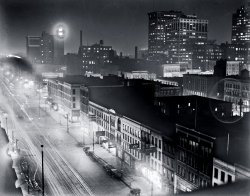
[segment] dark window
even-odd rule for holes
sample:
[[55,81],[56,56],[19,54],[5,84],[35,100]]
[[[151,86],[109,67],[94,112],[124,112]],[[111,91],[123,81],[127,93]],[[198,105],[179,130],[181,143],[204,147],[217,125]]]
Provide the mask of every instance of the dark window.
[[76,93],[74,88],[72,91],[72,94],[75,94]]
[[77,98],[73,97],[73,101],[77,100],[75,99]]
[[73,108],[75,108],[75,103],[73,103]]
[[225,174],[222,170],[221,172],[221,181],[224,182],[225,180]]
[[159,147],[161,150],[161,140],[159,140]]
[[228,175],[228,183],[231,183],[232,181],[232,176],[230,175]]
[[216,168],[214,168],[214,178],[218,179],[218,169]]

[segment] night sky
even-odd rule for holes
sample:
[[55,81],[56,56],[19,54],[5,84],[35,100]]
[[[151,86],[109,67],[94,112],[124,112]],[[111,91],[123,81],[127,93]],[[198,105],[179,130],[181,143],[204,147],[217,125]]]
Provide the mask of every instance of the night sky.
[[68,30],[67,29],[68,37],[65,42],[65,52],[77,52],[79,44],[79,30],[83,29],[83,44],[92,44],[98,42],[103,38],[105,45],[111,45],[117,52],[122,51],[126,54],[133,53],[135,44],[141,48],[147,47],[148,18],[146,13],[156,10],[178,10],[182,11],[186,14],[197,14],[198,18],[209,19],[209,39],[216,39],[219,43],[231,40],[231,30],[232,14],[239,7],[244,4],[244,0],[154,0],[0,0],[0,38],[1,42],[0,47],[0,52],[21,52],[25,54],[25,35],[40,35],[43,29],[51,33],[54,25],[60,22],[67,24]]

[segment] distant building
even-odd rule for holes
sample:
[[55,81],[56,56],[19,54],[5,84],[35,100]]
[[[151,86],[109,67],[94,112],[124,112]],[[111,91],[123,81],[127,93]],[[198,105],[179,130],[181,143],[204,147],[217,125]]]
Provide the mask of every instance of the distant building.
[[40,56],[41,52],[41,48],[40,37],[38,36],[27,36],[26,39],[26,50],[27,56],[32,63],[40,63],[41,61]]
[[153,60],[157,60],[164,61],[164,59],[166,59],[166,50],[165,47],[167,38],[168,40],[169,34],[166,30],[166,25],[167,21],[178,17],[182,15],[183,15],[183,13],[178,11],[158,11],[156,12],[152,12],[148,13],[148,17],[149,21],[148,26],[148,55],[149,59]]
[[100,69],[101,66],[105,64],[111,64],[113,60],[115,53],[111,46],[105,46],[103,40],[100,40],[100,42],[92,45],[90,46],[86,46],[82,45],[79,47],[78,54],[82,63],[82,67],[84,72],[87,71],[91,71],[95,72]]
[[[222,80],[222,77],[215,76],[211,75],[205,75],[189,74],[185,74],[183,77],[183,95],[195,95],[212,98],[221,98],[222,100],[223,96],[223,84],[219,83],[220,80]],[[222,86],[218,86],[218,85],[222,85]]]
[[115,84],[116,85],[121,85],[121,83],[117,77],[104,77],[103,79],[95,77],[86,77],[78,75],[73,75],[75,76],[66,76],[61,78],[51,79],[48,80],[48,95],[52,98],[54,103],[58,105],[59,110],[66,115],[68,115],[69,120],[73,122],[79,122],[80,120],[80,110],[82,106],[82,90],[80,93],[80,88],[83,86],[110,86]]
[[221,56],[221,52],[220,47],[213,42],[207,40],[208,24],[208,20],[198,19],[196,15],[186,15],[181,12],[177,11],[159,11],[155,12],[148,13],[149,18],[149,22],[148,45],[148,60],[156,60],[164,64],[171,64],[182,63],[189,64],[189,68],[200,69],[205,70],[205,65],[208,60],[218,60]]
[[152,80],[156,79],[156,74],[154,73],[150,73],[147,71],[134,71],[130,72],[124,72],[122,73],[124,78],[127,79],[139,79]]
[[250,80],[248,76],[248,78],[244,78],[237,76],[234,77],[230,76],[232,77],[227,77],[224,81],[224,100],[227,101],[234,103],[234,106],[238,108],[236,108],[239,112],[240,107],[242,107],[242,112],[249,112],[250,110]]
[[194,59],[194,50],[196,45],[205,45],[207,40],[207,30],[208,22],[207,20],[199,19],[194,15],[187,15],[171,20],[167,20],[166,27],[166,32],[169,33],[168,39],[166,41],[166,49],[168,53],[168,63],[186,63],[190,64],[192,68],[199,68],[199,65],[195,65],[193,61],[196,57]]
[[32,62],[38,64],[53,64],[60,65],[64,64],[64,43],[63,39],[61,39],[57,38],[57,35],[52,35],[44,31],[43,31],[41,35],[42,36],[27,36],[26,39],[26,44],[27,56],[31,61]]
[[237,11],[233,14],[232,21],[232,46],[234,50],[234,59],[232,60],[238,61],[241,63],[239,64],[246,66],[248,62],[249,50],[248,50],[250,42],[250,17],[248,11],[249,8],[244,6],[240,7],[242,8],[237,9]]
[[65,60],[65,64],[67,68],[67,74],[70,75],[84,75],[85,73],[81,60],[81,59],[78,54],[71,53],[67,53],[64,58]]
[[239,75],[240,73],[240,66],[238,61],[227,61],[226,68],[226,76],[235,75]]
[[178,63],[174,64],[164,64],[162,65],[163,71],[163,77],[171,78],[172,77],[183,77],[183,75],[188,73],[191,74],[197,74],[201,73],[201,70],[199,69],[189,69],[191,68],[187,65],[189,64],[183,63]]
[[214,75],[217,76],[224,77],[232,75],[239,75],[240,73],[240,62],[238,61],[230,61],[221,59],[217,61],[216,60],[216,65],[214,67]]
[[45,32],[42,32],[41,39],[41,63],[44,64],[54,64],[54,40],[53,35],[51,35]]

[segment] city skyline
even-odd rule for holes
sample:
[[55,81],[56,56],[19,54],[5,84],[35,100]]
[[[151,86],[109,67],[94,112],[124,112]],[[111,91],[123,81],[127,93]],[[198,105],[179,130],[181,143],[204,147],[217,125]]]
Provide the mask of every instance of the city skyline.
[[[224,0],[218,1],[208,1],[204,0],[201,5],[198,0],[193,0],[189,3],[185,3],[181,0],[173,2],[167,1],[130,1],[106,2],[99,0],[88,2],[75,0],[70,2],[66,1],[36,1],[35,3],[28,0],[20,2],[13,0],[9,1],[1,1],[1,7],[2,15],[0,18],[2,26],[3,27],[0,33],[0,37],[7,37],[2,44],[6,51],[1,50],[1,52],[6,52],[25,53],[25,36],[30,35],[40,35],[43,30],[51,33],[53,26],[60,22],[66,23],[69,29],[68,39],[65,40],[65,53],[70,52],[77,52],[79,45],[79,30],[83,29],[83,44],[92,44],[97,42],[102,38],[107,45],[111,45],[115,50],[124,52],[124,54],[133,54],[135,44],[140,48],[144,48],[148,46],[147,36],[148,20],[147,13],[156,10],[178,10],[182,11],[186,14],[195,14],[200,18],[209,20],[208,31],[208,39],[216,39],[219,43],[227,41],[231,42],[231,31],[232,15],[240,6],[244,4],[244,1],[228,1]],[[24,20],[19,20],[21,18]]]

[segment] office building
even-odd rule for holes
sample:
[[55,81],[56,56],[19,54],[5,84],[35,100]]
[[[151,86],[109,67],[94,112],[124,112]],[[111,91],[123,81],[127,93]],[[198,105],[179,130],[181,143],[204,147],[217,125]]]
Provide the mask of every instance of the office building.
[[193,68],[199,68],[199,64],[195,64],[194,59],[199,59],[201,55],[195,53],[195,47],[200,45],[204,47],[206,45],[207,41],[208,24],[208,20],[199,19],[194,15],[183,15],[183,16],[166,21],[166,31],[168,35],[168,39],[166,41],[166,50],[168,54],[168,63],[187,63]]
[[43,31],[41,35],[42,36],[27,36],[26,39],[26,43],[27,57],[34,63],[47,64],[51,64],[60,65],[64,64],[64,42],[63,38],[58,39],[58,35],[52,35],[44,31]]
[[237,11],[233,14],[232,19],[232,41],[231,39],[233,50],[234,48],[234,58],[233,60],[241,62],[239,63],[246,68],[249,68],[247,67],[249,55],[250,33],[250,22],[248,12],[249,7],[243,6],[241,8],[237,9]]
[[38,36],[27,36],[26,39],[26,51],[28,59],[33,63],[40,63],[41,59],[40,58],[41,46],[40,41],[40,37]]
[[182,15],[183,15],[183,13],[178,11],[158,11],[156,12],[152,12],[148,13],[149,22],[148,25],[148,58],[152,60],[164,61],[166,60],[166,56],[167,54],[165,48],[166,40],[169,38],[169,34],[170,33],[166,32],[166,24],[167,20],[170,20],[178,17]]
[[103,40],[100,40],[100,42],[89,46],[83,45],[80,46],[78,52],[78,54],[81,60],[82,64],[82,68],[86,71],[90,71],[95,72],[100,69],[101,66],[105,64],[111,64],[113,60],[115,53],[111,46],[105,46]]

